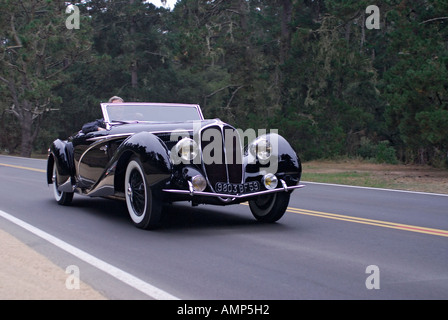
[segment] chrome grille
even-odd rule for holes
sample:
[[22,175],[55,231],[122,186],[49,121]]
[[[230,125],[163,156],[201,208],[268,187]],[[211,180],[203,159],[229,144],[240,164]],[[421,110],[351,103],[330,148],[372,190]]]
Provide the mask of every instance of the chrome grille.
[[[213,188],[217,182],[242,183],[242,154],[239,137],[237,131],[230,126],[226,125],[221,126],[216,125],[204,127],[201,131],[201,151],[204,171],[210,184]],[[220,141],[215,141],[216,139],[220,139]],[[233,141],[225,141],[230,139]]]

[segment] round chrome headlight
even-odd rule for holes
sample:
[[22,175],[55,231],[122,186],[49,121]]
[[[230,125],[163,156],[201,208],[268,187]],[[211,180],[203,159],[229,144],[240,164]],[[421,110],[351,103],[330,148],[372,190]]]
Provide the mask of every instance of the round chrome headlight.
[[207,185],[206,179],[201,175],[197,175],[193,177],[192,177],[191,181],[193,188],[194,191],[200,191],[200,192],[204,191]]
[[251,144],[249,149],[252,155],[257,157],[260,161],[265,161],[269,159],[272,153],[272,145],[269,140],[265,139],[267,138],[262,137],[257,139]]
[[264,176],[263,175],[262,181],[267,190],[271,190],[276,188],[278,184],[278,179],[274,174],[270,173],[269,173]]
[[186,161],[190,161],[194,159],[198,155],[199,151],[198,145],[197,144],[193,139],[187,138],[183,138],[174,146],[176,154],[183,160]]

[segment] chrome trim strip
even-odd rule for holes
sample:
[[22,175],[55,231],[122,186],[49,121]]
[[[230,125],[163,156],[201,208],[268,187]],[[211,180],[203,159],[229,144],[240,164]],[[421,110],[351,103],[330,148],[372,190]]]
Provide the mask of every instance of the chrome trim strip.
[[[93,137],[85,140],[90,141],[95,141],[105,139],[109,140],[113,140],[115,138],[119,138],[133,135],[138,133],[140,132],[134,132],[130,133],[122,133],[107,135],[103,136]],[[193,132],[193,130],[184,130],[180,129],[178,130],[172,130],[152,131],[141,131],[144,132],[148,132],[154,134],[170,133],[170,134],[178,132],[185,133],[183,132],[188,132],[189,134]]]
[[278,192],[282,192],[293,191],[293,190],[305,187],[305,185],[298,185],[296,186],[292,186],[284,188],[279,188],[271,190],[268,190],[257,192],[246,194],[237,194],[237,195],[206,192],[199,192],[187,190],[167,189],[163,189],[162,192],[181,194],[185,194],[193,196],[207,196],[221,198],[229,198],[240,199],[255,196],[267,194]]
[[136,133],[121,133],[119,134],[107,135],[94,137],[86,139],[86,141],[90,141],[107,140],[112,140],[116,138],[119,138],[129,136],[134,134]]
[[194,190],[192,182],[188,180],[187,182],[188,182],[189,189],[189,193],[192,197],[194,194]]
[[280,179],[283,189],[286,191],[288,190],[288,187],[286,183],[283,179]]
[[225,142],[224,123],[220,123],[219,125],[221,133],[221,147],[224,154],[223,153],[226,173],[227,182],[230,183],[229,166],[227,162],[227,153],[226,146]]
[[[228,124],[224,123],[222,129],[223,139],[224,143],[223,147],[225,154],[225,158],[227,162],[227,149],[225,144],[224,137],[225,133],[224,126],[227,126],[231,128],[235,133],[236,131],[238,141],[237,144],[233,150],[237,153],[237,155],[233,154],[231,155],[235,157],[235,160],[239,154],[240,157],[241,155],[241,164],[239,164],[241,169],[241,182],[239,183],[243,183],[245,174],[243,163],[244,163],[244,148],[242,139],[238,130],[232,126]],[[227,171],[229,170],[228,165],[229,165],[226,161],[226,167]],[[236,150],[237,146],[241,148],[241,150]],[[229,176],[228,174],[228,179],[230,179]],[[233,158],[230,160],[233,161]],[[238,160],[237,163],[235,164],[238,164]],[[232,143],[233,145],[233,140]]]
[[201,165],[200,163],[203,172],[205,176],[206,181],[208,186],[214,191],[214,188],[210,182],[208,176],[204,160],[203,155],[202,139],[203,133],[206,129],[214,125],[216,125],[216,123],[212,123],[214,124],[208,124],[200,128],[198,133],[199,147],[200,154],[199,154],[201,162]]

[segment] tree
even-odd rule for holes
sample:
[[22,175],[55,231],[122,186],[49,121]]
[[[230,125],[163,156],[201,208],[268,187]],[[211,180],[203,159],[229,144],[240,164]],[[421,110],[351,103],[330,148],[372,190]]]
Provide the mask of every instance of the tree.
[[278,128],[305,159],[351,155],[370,157],[378,150],[385,150],[389,159],[395,159],[395,149],[401,161],[438,164],[445,162],[448,149],[447,133],[444,125],[448,116],[448,55],[446,49],[448,34],[447,0],[379,0],[375,2],[381,12],[380,29],[370,30],[366,24],[369,17],[366,8],[372,3],[367,0],[179,0],[172,11],[156,7],[146,0],[76,0],[81,12],[81,30],[65,29],[65,2],[46,0],[0,0],[0,90],[5,98],[0,103],[0,143],[3,148],[15,149],[20,132],[22,155],[29,154],[32,144],[42,150],[54,136],[65,137],[94,117],[100,117],[99,102],[118,94],[128,101],[181,102],[201,104],[206,117],[218,117],[242,128]]
[[363,136],[375,134],[374,122],[380,108],[384,106],[378,93],[377,72],[373,66],[371,50],[367,46],[367,38],[364,27],[366,1],[328,1],[295,1],[290,24],[294,27],[291,36],[290,50],[283,67],[283,108],[278,116],[279,126],[290,138],[306,159],[354,154]]
[[391,65],[383,75],[384,85],[382,92],[388,102],[386,110],[386,116],[395,147],[399,150],[400,160],[407,162],[438,164],[444,163],[447,159],[448,145],[446,134],[445,125],[440,125],[447,119],[448,107],[448,88],[446,81],[448,74],[448,54],[446,48],[446,40],[448,36],[448,23],[446,15],[448,8],[447,2],[435,0],[403,2],[388,13],[388,19],[391,26],[387,38],[387,52]]
[[33,144],[38,134],[41,122],[47,113],[59,107],[60,99],[54,94],[53,89],[68,79],[65,71],[77,61],[81,59],[90,49],[88,20],[82,19],[80,30],[68,30],[65,22],[68,17],[64,3],[59,1],[50,1],[32,0],[22,1],[0,0],[0,80],[4,85],[3,90],[7,93],[9,106],[6,111],[13,114],[18,123],[21,134],[20,155],[27,157],[31,155]]

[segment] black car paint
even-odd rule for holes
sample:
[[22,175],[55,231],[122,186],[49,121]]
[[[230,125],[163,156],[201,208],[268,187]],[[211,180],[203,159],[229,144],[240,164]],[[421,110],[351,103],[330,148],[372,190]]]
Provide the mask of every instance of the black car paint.
[[[127,164],[132,157],[139,158],[151,187],[188,190],[187,180],[198,173],[208,177],[220,170],[219,166],[227,166],[227,164],[208,165],[200,164],[182,164],[174,165],[170,159],[170,152],[177,140],[173,138],[172,132],[187,132],[193,139],[194,127],[198,122],[189,121],[187,122],[161,123],[138,123],[115,125],[108,130],[88,133],[78,133],[66,141],[56,140],[50,145],[47,174],[47,182],[52,184],[53,164],[57,166],[57,180],[70,186],[72,191],[90,196],[115,197],[123,198],[124,192],[124,172]],[[295,186],[299,183],[302,169],[299,157],[290,145],[283,137],[276,135],[278,142],[278,153],[273,155],[278,159],[278,165],[277,176],[285,181],[288,186]],[[247,163],[248,152],[246,148],[241,165],[241,174],[238,173],[238,166],[234,166],[232,170],[227,170],[236,182],[260,181],[260,168],[267,166],[257,162]],[[163,196],[165,202],[191,200],[194,204],[201,203],[226,204],[243,202],[243,200],[224,201],[220,198],[207,197],[168,193],[157,193]],[[200,121],[200,132],[210,127],[233,128],[217,119]],[[213,183],[209,183],[207,190],[214,193]]]

